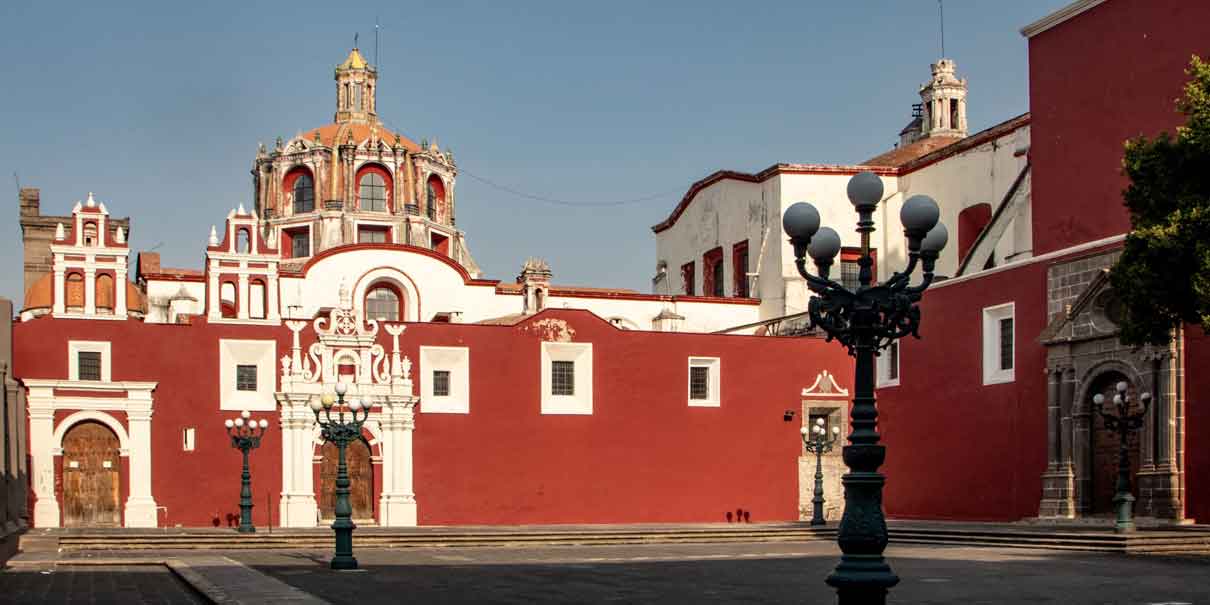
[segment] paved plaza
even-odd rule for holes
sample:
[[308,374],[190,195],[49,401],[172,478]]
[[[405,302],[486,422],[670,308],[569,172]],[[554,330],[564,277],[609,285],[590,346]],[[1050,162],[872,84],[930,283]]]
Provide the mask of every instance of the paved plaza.
[[[364,571],[335,573],[325,568],[330,551],[263,550],[216,553],[176,552],[159,556],[181,563],[172,569],[201,577],[235,602],[268,602],[411,603],[833,603],[833,593],[822,581],[834,565],[838,552],[834,543],[818,541],[751,544],[669,544],[579,547],[362,549],[356,553]],[[1173,557],[1061,552],[1026,549],[891,545],[887,553],[903,581],[891,592],[891,603],[914,604],[1037,603],[1084,604],[1198,604],[1210,602],[1210,556]],[[58,565],[21,565],[0,575],[3,603],[206,603],[165,566],[109,566]],[[117,553],[92,553],[91,562]]]

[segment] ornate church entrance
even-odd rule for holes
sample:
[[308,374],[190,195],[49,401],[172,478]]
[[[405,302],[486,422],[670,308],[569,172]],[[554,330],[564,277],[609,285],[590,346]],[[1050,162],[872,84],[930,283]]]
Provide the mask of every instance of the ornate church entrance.
[[63,526],[68,527],[104,527],[120,525],[119,501],[119,481],[120,458],[118,437],[107,427],[97,422],[81,422],[69,429],[63,440]]
[[[372,521],[374,517],[373,502],[374,478],[370,447],[362,440],[350,443],[346,450],[346,461],[350,483],[350,501],[353,519],[359,521]],[[321,517],[326,520],[335,519],[335,484],[339,459],[338,447],[331,443],[325,443],[322,447],[322,458],[320,476],[321,485],[319,495]]]

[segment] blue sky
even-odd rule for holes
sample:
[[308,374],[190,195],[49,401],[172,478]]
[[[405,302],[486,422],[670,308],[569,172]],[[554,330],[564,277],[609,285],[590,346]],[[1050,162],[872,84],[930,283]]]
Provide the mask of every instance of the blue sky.
[[[512,280],[528,255],[547,258],[556,283],[648,289],[656,260],[652,225],[665,218],[692,182],[720,169],[756,171],[777,162],[854,163],[890,148],[940,50],[936,0],[769,3],[696,2],[237,2],[57,3],[9,0],[0,4],[0,56],[5,57],[0,102],[0,190],[5,191],[0,295],[20,300],[22,285],[15,172],[22,186],[41,187],[43,213],[64,214],[91,190],[117,216],[132,216],[132,248],[159,250],[165,265],[200,268],[208,229],[240,202],[251,205],[251,164],[257,144],[330,122],[334,108],[332,69],[347,53],[355,31],[371,61],[375,15],[381,23],[379,116],[414,140],[433,137],[453,150],[463,174],[457,183],[458,223],[486,277]],[[1066,4],[1066,0],[966,0],[945,5],[946,52],[969,82],[968,117],[973,132],[1028,110],[1027,48],[1018,28]],[[536,196],[582,203],[655,198],[618,207],[553,205],[526,199],[469,177],[473,175]]]

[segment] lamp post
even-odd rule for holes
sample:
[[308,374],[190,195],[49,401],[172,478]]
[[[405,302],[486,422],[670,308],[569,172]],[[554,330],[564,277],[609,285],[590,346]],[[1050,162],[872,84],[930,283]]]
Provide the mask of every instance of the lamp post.
[[824,516],[824,494],[821,458],[823,454],[831,452],[840,432],[840,426],[833,426],[830,437],[824,426],[824,418],[820,418],[809,428],[804,426],[801,430],[803,442],[807,452],[815,454],[816,460],[816,467],[814,479],[813,515],[811,522],[812,526],[822,525],[826,523]]
[[1113,402],[1117,407],[1117,415],[1106,413],[1102,407],[1105,401],[1104,395],[1099,393],[1093,397],[1093,407],[1096,413],[1100,415],[1107,430],[1118,433],[1120,439],[1119,454],[1119,469],[1113,501],[1116,511],[1115,533],[1129,533],[1135,530],[1132,508],[1135,499],[1131,492],[1130,463],[1128,441],[1130,433],[1141,429],[1151,401],[1151,394],[1144,392],[1139,398],[1142,404],[1142,411],[1135,413],[1130,413],[1132,398],[1127,392],[1128,384],[1123,381],[1116,384],[1116,393],[1113,397]]
[[[349,570],[359,568],[352,551],[352,533],[356,526],[352,520],[352,511],[349,499],[349,480],[346,461],[346,449],[349,444],[361,438],[362,426],[368,416],[368,407],[357,396],[346,402],[344,397],[348,389],[348,384],[339,381],[335,386],[335,396],[327,392],[318,400],[312,400],[310,406],[321,429],[323,438],[337,446],[339,454],[335,490],[335,519],[331,527],[335,533],[335,554],[330,563],[331,570]],[[346,407],[350,415],[346,421]],[[333,416],[334,406],[337,413]]]
[[252,449],[258,448],[269,423],[263,418],[258,421],[250,419],[250,412],[244,410],[236,419],[227,419],[224,424],[231,439],[231,445],[242,452],[243,460],[241,478],[240,501],[240,524],[237,530],[242,533],[250,533],[255,532],[251,514],[253,506],[251,486],[251,477],[249,465],[249,454]]
[[[919,194],[906,199],[899,214],[906,238],[908,261],[906,268],[878,284],[873,273],[870,236],[874,229],[873,214],[882,198],[883,186],[880,178],[872,172],[862,172],[849,179],[847,193],[859,216],[856,231],[860,234],[859,285],[851,291],[829,278],[829,270],[841,248],[841,238],[835,230],[820,226],[820,212],[808,202],[793,203],[783,215],[783,227],[793,247],[797,270],[814,294],[808,308],[811,325],[824,329],[828,341],[838,340],[856,360],[851,428],[842,456],[850,471],[841,479],[845,489],[845,508],[838,532],[838,543],[843,553],[840,562],[825,581],[837,590],[840,605],[884,604],[887,590],[899,581],[882,555],[888,539],[882,504],[882,488],[886,478],[877,470],[885,460],[885,446],[880,446],[874,393],[875,355],[896,340],[908,335],[918,336],[920,314],[917,304],[933,280],[934,265],[949,236],[945,227],[938,222],[940,212],[935,200]],[[922,282],[910,286],[911,275],[919,264],[922,269]],[[814,260],[819,275],[812,275],[806,267],[807,254]]]

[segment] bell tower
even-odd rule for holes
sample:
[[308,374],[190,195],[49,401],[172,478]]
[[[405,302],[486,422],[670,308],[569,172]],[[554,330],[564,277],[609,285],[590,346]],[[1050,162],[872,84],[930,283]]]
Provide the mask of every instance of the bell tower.
[[931,65],[932,77],[930,81],[921,86],[920,93],[922,104],[922,114],[921,133],[922,137],[937,136],[965,137],[967,133],[966,106],[967,81],[956,77],[954,60],[943,58]]
[[337,87],[337,110],[335,114],[335,123],[353,122],[376,122],[376,101],[377,73],[376,68],[368,63],[355,46],[344,62],[337,66],[334,74]]

